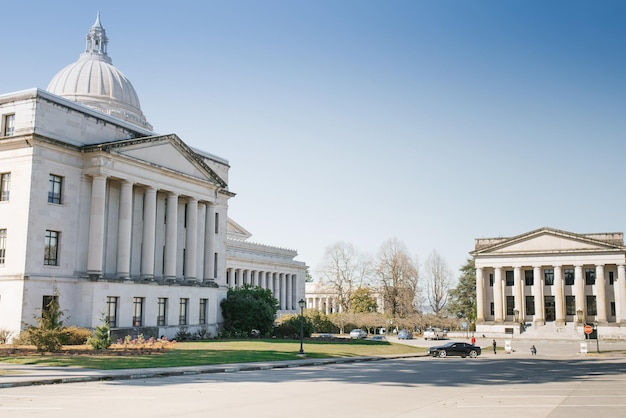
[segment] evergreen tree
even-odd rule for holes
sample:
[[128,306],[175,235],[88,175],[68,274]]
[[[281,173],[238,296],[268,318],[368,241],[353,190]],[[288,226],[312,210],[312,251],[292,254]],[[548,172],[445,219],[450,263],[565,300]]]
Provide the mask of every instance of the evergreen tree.
[[52,296],[46,306],[42,309],[41,316],[34,316],[38,326],[29,326],[27,329],[31,343],[35,345],[38,351],[43,352],[58,352],[62,347],[62,343],[64,336],[64,328],[63,318],[65,314],[60,308],[57,294],[53,298]]
[[449,292],[450,298],[448,305],[448,311],[452,314],[459,318],[467,318],[470,322],[474,322],[476,315],[476,278],[475,263],[473,259],[468,259],[465,265],[460,268],[461,274],[458,281],[458,286]]

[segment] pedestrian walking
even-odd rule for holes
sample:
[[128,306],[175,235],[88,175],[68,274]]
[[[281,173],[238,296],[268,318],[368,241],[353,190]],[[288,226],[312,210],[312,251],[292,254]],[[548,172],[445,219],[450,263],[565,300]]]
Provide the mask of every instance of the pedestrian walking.
[[532,344],[530,351],[531,349],[531,355],[536,355],[537,351],[536,347],[533,345]]
[[474,345],[475,345],[476,341],[476,339],[473,335],[471,339],[471,344]]
[[492,343],[494,354],[497,354],[496,350],[497,348],[497,344],[495,338]]

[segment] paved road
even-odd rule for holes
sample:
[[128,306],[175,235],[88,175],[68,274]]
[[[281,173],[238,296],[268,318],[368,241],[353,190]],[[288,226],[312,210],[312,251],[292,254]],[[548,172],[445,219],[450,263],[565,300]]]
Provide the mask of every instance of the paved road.
[[0,417],[29,417],[64,418],[81,417],[248,417],[426,417],[565,417],[576,416],[621,417],[626,416],[626,358],[606,356],[552,356],[545,354],[534,357],[520,351],[509,355],[487,353],[477,359],[446,358],[442,359],[426,357],[236,372],[160,378],[21,387],[0,389]]

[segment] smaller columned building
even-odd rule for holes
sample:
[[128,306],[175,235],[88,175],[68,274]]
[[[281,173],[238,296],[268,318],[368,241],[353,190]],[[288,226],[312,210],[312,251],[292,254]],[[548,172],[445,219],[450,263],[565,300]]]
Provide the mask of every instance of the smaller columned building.
[[475,240],[475,249],[470,254],[474,257],[476,269],[477,323],[477,332],[511,332],[554,333],[575,335],[582,323],[595,323],[605,336],[626,337],[626,330],[623,326],[626,319],[626,250],[622,233],[578,234],[545,227],[521,235],[505,238],[480,238]]

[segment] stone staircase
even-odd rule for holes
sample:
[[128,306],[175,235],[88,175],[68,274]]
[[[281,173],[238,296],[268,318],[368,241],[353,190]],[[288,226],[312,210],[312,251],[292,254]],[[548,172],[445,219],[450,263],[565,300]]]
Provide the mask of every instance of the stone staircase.
[[584,337],[581,327],[577,327],[575,323],[571,322],[561,326],[557,326],[555,322],[548,322],[542,326],[531,325],[533,326],[527,326],[524,331],[520,334],[520,338],[539,339],[578,340]]

